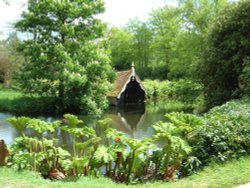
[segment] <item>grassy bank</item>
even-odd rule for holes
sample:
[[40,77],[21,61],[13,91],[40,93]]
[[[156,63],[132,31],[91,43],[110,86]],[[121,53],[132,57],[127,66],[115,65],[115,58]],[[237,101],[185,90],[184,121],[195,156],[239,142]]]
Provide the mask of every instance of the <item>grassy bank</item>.
[[[1,83],[0,86],[0,111],[4,112],[8,112],[13,114],[22,115],[45,114],[55,114],[57,111],[55,103],[52,98],[44,98],[32,97],[28,95],[26,95],[15,89],[9,88],[5,88]],[[147,103],[155,103],[155,105],[148,105],[148,110],[149,112],[162,110],[169,112],[176,111],[180,111],[191,112],[194,110],[195,106],[192,104],[188,104],[182,101],[179,101],[175,99],[164,99],[165,102],[161,103],[156,103],[157,100],[150,99],[150,95]]]
[[43,98],[33,97],[26,95],[15,89],[2,87],[4,86],[0,84],[0,111],[5,112],[9,112],[15,114],[33,114],[50,113],[54,113],[55,111],[55,107],[51,98]]
[[148,188],[154,187],[161,188],[206,188],[210,187],[215,188],[231,188],[243,184],[250,182],[250,157],[246,157],[236,161],[232,161],[225,164],[217,165],[212,165],[206,168],[202,171],[196,174],[176,182],[159,182],[130,186],[115,183],[108,179],[104,178],[100,178],[82,177],[78,179],[65,181],[61,181],[53,182],[49,180],[45,180],[38,175],[33,172],[16,172],[10,169],[0,168],[0,187],[2,188],[6,187],[17,188],[51,188],[55,187],[60,188],[78,188],[82,187],[93,188],[91,187],[112,188],[133,187],[137,188],[141,187]]

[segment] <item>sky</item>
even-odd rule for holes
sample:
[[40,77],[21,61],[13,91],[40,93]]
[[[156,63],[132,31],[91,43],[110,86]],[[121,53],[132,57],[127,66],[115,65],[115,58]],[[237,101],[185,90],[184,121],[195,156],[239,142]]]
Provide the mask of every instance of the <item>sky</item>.
[[[150,12],[155,9],[162,7],[166,5],[175,6],[177,2],[174,0],[104,0],[106,5],[106,12],[98,17],[112,26],[116,26],[119,27],[123,26],[131,19],[137,18],[143,21],[147,20]],[[9,6],[4,3],[3,0],[0,0],[0,38],[6,38],[7,34],[14,31],[13,28],[12,23],[19,19],[21,12],[26,9],[24,5],[28,0],[10,0],[10,4]]]

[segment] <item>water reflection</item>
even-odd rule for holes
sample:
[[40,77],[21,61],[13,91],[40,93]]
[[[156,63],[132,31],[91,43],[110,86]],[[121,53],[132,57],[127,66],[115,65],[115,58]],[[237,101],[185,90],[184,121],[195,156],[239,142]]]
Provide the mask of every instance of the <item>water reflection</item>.
[[125,133],[131,137],[136,137],[136,133],[141,124],[144,122],[145,114],[145,105],[144,103],[142,104],[128,104],[121,107],[111,107],[109,111],[107,117],[112,119],[112,127],[117,129]]
[[14,138],[18,137],[19,135],[15,128],[9,125],[6,121],[6,119],[10,118],[11,116],[12,118],[12,115],[8,113],[0,113],[0,139],[6,140],[5,141],[6,144],[11,144],[13,142]]
[[[152,126],[155,122],[160,121],[164,119],[164,115],[170,110],[169,106],[174,106],[165,101],[156,101],[158,102],[153,102],[145,104],[131,105],[133,104],[126,105],[121,108],[115,107],[111,107],[107,113],[101,118],[105,118],[107,117],[112,119],[111,127],[123,132],[129,137],[141,139],[151,136],[153,134],[153,130]],[[6,119],[14,115],[7,113],[0,113],[0,139],[4,139],[7,144],[11,144],[16,136],[20,136],[16,129],[9,124]],[[97,125],[97,119],[93,117],[89,116],[79,116],[79,118],[83,120],[88,126],[92,126],[96,128],[97,134],[102,137],[104,133]],[[56,134],[58,136],[60,144],[67,145],[71,143],[72,138],[63,131],[58,130]],[[53,121],[62,117],[35,116],[31,118],[38,118],[47,121]],[[25,132],[30,136],[35,136],[29,129]]]

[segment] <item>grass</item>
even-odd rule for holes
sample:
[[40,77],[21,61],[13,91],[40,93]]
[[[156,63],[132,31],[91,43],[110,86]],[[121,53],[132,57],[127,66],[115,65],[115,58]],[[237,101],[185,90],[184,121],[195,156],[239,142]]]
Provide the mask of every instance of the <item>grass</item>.
[[142,184],[132,185],[127,186],[122,184],[115,183],[108,179],[104,178],[80,177],[79,179],[64,181],[55,181],[45,180],[35,173],[26,171],[22,172],[16,172],[12,169],[0,168],[0,188],[56,188],[76,188],[80,187],[93,188],[126,188],[124,187],[133,188],[155,188],[153,187],[162,188],[231,188],[243,184],[250,182],[250,157],[245,157],[237,161],[233,161],[218,165],[218,164],[210,165],[212,166],[206,168],[202,171],[196,174],[178,181],[174,182],[158,182]]
[[250,157],[245,157],[237,161],[233,161],[218,165],[219,164],[214,164],[206,168],[202,171],[196,174],[186,178],[184,178],[179,181],[164,185],[165,184],[159,183],[149,184],[148,183],[149,187],[170,188],[231,188],[236,187],[242,184],[246,184],[246,183],[250,182]]
[[50,98],[41,98],[28,96],[24,94],[17,90],[9,88],[5,88],[4,86],[0,84],[0,111],[13,113],[14,114],[23,114],[21,115],[32,114],[51,113],[55,112],[55,106],[52,99]]
[[20,98],[24,96],[22,93],[16,90],[12,89],[6,88],[1,84],[0,85],[0,99],[4,100],[4,99],[8,101]]

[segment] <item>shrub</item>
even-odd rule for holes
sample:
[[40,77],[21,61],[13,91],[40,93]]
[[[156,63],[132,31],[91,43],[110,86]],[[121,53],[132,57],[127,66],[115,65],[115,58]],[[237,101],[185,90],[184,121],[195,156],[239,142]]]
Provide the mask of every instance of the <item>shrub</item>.
[[192,145],[194,149],[194,154],[205,164],[213,160],[218,161],[223,161],[239,157],[250,153],[250,108],[249,101],[242,100],[244,101],[235,101],[229,102],[219,107],[214,108],[204,117],[205,121],[205,125],[197,129],[194,141]]
[[171,82],[167,81],[151,80],[145,80],[143,83],[145,87],[147,92],[147,96],[149,99],[154,98],[159,98],[166,97],[166,94],[169,89],[170,91],[169,84]]
[[181,79],[182,80],[174,81],[169,81],[149,80],[145,80],[143,83],[146,89],[148,98],[162,98],[164,97],[173,100],[178,100],[182,102],[191,103],[192,103],[201,95],[202,91],[202,86],[199,84],[193,81],[189,80],[185,80]]
[[167,94],[168,98],[169,98],[182,101],[183,102],[193,103],[199,96],[202,92],[202,86],[199,84],[193,81],[189,80],[185,80],[181,79],[182,80],[174,81],[170,82],[169,86],[169,89],[166,94]]
[[250,154],[250,101],[246,99],[239,101],[232,101],[218,107],[211,109],[208,113],[203,116],[198,116],[190,114],[173,112],[165,115],[170,124],[176,126],[180,132],[182,136],[189,144],[192,148],[192,152],[183,161],[181,170],[181,176],[189,175],[190,174],[202,165],[203,166],[212,161],[224,161],[241,157],[241,156]]

